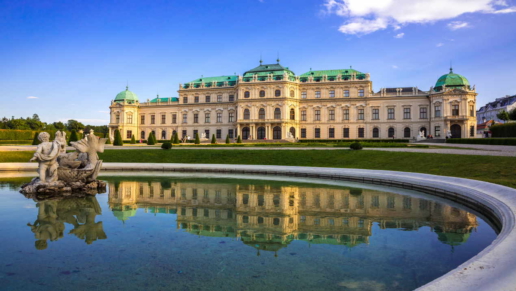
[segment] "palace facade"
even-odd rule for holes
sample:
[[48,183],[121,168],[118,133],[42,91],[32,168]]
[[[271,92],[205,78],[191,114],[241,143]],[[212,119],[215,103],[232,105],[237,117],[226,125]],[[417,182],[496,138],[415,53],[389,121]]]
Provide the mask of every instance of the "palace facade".
[[112,138],[116,128],[120,130],[123,139],[146,139],[152,131],[158,139],[170,139],[175,131],[180,138],[204,133],[208,139],[213,135],[218,139],[235,138],[239,135],[245,140],[282,139],[325,139],[396,138],[413,139],[421,132],[426,136],[430,134],[435,138],[444,138],[448,135],[464,138],[474,137],[476,133],[476,111],[475,106],[477,94],[466,78],[451,71],[440,77],[434,86],[427,91],[414,87],[383,88],[374,93],[370,74],[351,69],[310,71],[297,76],[287,67],[283,67],[277,59],[277,64],[263,64],[240,75],[200,78],[184,84],[179,84],[178,97],[157,97],[142,103],[134,92],[127,90],[120,92],[111,103],[109,129]]

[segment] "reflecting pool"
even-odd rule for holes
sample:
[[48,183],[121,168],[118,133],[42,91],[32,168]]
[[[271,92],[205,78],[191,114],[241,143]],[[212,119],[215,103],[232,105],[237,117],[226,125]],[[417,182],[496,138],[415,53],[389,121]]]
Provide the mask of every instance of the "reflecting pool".
[[0,254],[0,289],[5,290],[259,290],[412,290],[441,276],[477,254],[496,238],[496,232],[481,218],[458,205],[416,192],[378,186],[329,181],[323,184],[307,179],[254,177],[183,174],[103,177],[108,183],[108,193],[65,197],[26,197],[17,192],[22,183],[30,181],[30,177],[0,179],[0,228],[2,232]]

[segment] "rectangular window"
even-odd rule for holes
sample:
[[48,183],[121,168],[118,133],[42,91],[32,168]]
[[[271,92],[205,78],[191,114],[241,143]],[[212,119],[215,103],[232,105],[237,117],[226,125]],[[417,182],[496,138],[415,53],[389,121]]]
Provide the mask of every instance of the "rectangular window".
[[320,138],[320,128],[315,128],[315,138]]
[[302,110],[301,113],[301,121],[306,121],[306,110]]
[[452,105],[452,115],[454,116],[458,116],[459,114],[459,105]]
[[470,137],[474,137],[475,135],[475,126],[470,126]]
[[343,138],[349,138],[349,128],[344,128],[343,131]]
[[301,94],[301,98],[304,99],[308,98],[307,97],[307,92],[305,91],[304,90]]
[[404,117],[402,118],[407,119],[411,119],[411,112],[410,108],[405,108],[403,109],[404,115]]
[[183,97],[183,102],[184,104],[188,103],[188,97]]
[[329,92],[329,96],[330,98],[334,98],[335,96],[335,90],[330,90]]
[[306,128],[302,128],[301,131],[301,138],[306,138]]
[[360,138],[364,138],[365,136],[365,129],[363,128],[358,128],[358,137]]
[[229,95],[229,102],[234,102],[235,98],[234,97],[236,96],[232,95]]
[[205,132],[206,138],[210,138],[210,130],[205,130]]
[[133,122],[133,115],[131,114],[127,116],[127,122],[128,124],[132,124]]
[[335,110],[329,110],[329,120],[331,121],[335,120]]
[[441,106],[435,106],[435,115],[436,119],[437,117],[441,117]]
[[141,124],[144,125],[145,123],[145,115],[141,115]]
[[229,128],[228,133],[229,138],[233,138],[233,129],[230,129]]
[[176,124],[177,122],[177,114],[172,114],[172,124]]
[[205,101],[206,103],[210,103],[211,101],[211,96],[205,96]]
[[470,116],[472,117],[476,116],[475,115],[474,105],[470,105],[469,109],[470,107]]
[[420,110],[420,119],[426,119],[428,118],[427,113],[427,107],[421,107]]
[[359,89],[358,92],[359,97],[364,97],[365,96],[364,93],[364,89]]
[[217,95],[217,102],[222,102],[222,95]]
[[350,96],[349,91],[350,90],[344,90],[343,93],[344,98],[345,97],[349,97]]
[[440,133],[441,129],[440,131],[440,126],[435,126],[434,130],[435,136],[436,137],[440,137]]
[[329,128],[328,137],[331,138],[335,138],[335,129],[333,128]]
[[161,124],[165,124],[166,122],[166,116],[167,115],[163,114],[161,116]]
[[222,123],[222,113],[217,113],[217,123]]
[[198,113],[194,113],[194,118],[193,123],[198,123],[199,121],[198,120],[198,116],[199,114]]
[[194,103],[199,103],[199,96],[195,96],[194,99]]
[[364,120],[364,109],[358,109],[358,120]]
[[132,137],[132,131],[131,130],[127,130],[126,134],[126,138],[129,139],[133,138]]
[[151,115],[151,124],[155,124],[155,115]]
[[321,92],[319,91],[315,91],[315,98],[321,98]]
[[211,122],[210,117],[210,113],[205,113],[205,123],[210,123]]
[[187,130],[182,130],[182,136],[183,138],[187,136]]
[[394,120],[395,118],[395,109],[393,108],[389,108],[387,109],[388,113],[388,119],[390,120]]
[[183,114],[183,119],[182,123],[186,124],[187,122],[187,114]]
[[221,129],[217,129],[216,132],[216,138],[219,139],[220,139],[222,134],[222,130]]
[[349,120],[349,109],[344,109],[343,112],[343,119],[345,120]]
[[228,122],[234,122],[234,112],[229,112],[228,118]]
[[320,110],[315,110],[314,122],[315,121],[320,121]]
[[379,120],[379,109],[372,109],[372,120]]
[[195,140],[196,135],[197,137],[198,131],[198,130],[193,130],[193,137]]

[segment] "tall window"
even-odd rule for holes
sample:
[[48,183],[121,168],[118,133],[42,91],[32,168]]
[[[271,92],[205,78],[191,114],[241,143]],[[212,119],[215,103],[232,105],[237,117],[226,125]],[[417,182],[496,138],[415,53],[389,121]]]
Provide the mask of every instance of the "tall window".
[[470,137],[474,137],[475,135],[475,127],[474,126],[470,126]]
[[187,114],[185,114],[187,113],[183,114],[183,119],[182,123],[185,123],[186,125],[187,121]]
[[198,120],[198,116],[199,114],[198,113],[194,113],[194,118],[193,123],[198,123],[199,121]]
[[276,108],[274,111],[274,119],[281,119],[281,110],[280,108]]
[[364,138],[365,134],[365,129],[363,128],[358,128],[358,137],[360,138]]
[[321,98],[321,91],[315,91],[315,98]]
[[302,128],[301,131],[301,138],[306,138],[306,128]]
[[469,107],[470,111],[470,116],[473,117],[475,116],[475,112],[474,105],[470,105]]
[[250,92],[249,91],[245,91],[244,94],[244,98],[249,98],[250,96]]
[[388,119],[390,120],[394,120],[395,118],[395,109],[393,108],[389,108],[387,109],[388,113],[387,111],[388,115]]
[[144,125],[145,123],[145,115],[141,115],[141,124]]
[[265,91],[263,90],[262,89],[259,93],[259,97],[265,97]]
[[145,131],[141,131],[141,139],[144,140],[145,138]]
[[405,108],[403,109],[404,115],[404,119],[411,119],[411,112],[410,108]]
[[329,93],[329,97],[331,98],[335,97],[335,90],[330,90]]
[[302,99],[306,99],[307,97],[307,92],[306,91],[302,91],[301,96]]
[[295,93],[294,90],[290,90],[290,97],[295,97]]
[[155,115],[151,115],[151,124],[155,124]]
[[211,121],[211,114],[209,113],[205,113],[205,123],[210,123]]
[[133,115],[132,114],[128,114],[127,118],[127,122],[128,124],[132,124],[133,122]]
[[452,115],[454,116],[458,116],[459,114],[459,105],[452,105]]
[[234,112],[229,112],[228,118],[228,122],[234,122]]
[[275,90],[275,97],[280,97],[281,95],[281,90]]
[[229,95],[229,102],[234,102],[235,96],[236,95]]
[[264,120],[265,118],[265,109],[263,108],[262,107],[259,111],[259,119],[260,119]]
[[217,120],[216,122],[218,123],[222,123],[222,113],[220,112],[218,113],[217,114],[217,118],[216,116]]
[[395,133],[395,129],[392,127],[391,126],[388,130],[388,136],[389,138],[393,138]]
[[344,128],[343,131],[343,138],[349,138],[349,128]]
[[292,108],[290,111],[290,120],[295,120],[295,110]]
[[405,127],[404,130],[404,138],[410,138],[411,136],[411,131],[409,127]]
[[210,130],[205,130],[205,134],[206,138],[209,138],[210,136]]
[[131,130],[127,130],[126,134],[126,138],[129,139],[133,138],[132,137],[132,131]]
[[329,128],[328,137],[331,138],[335,138],[335,129],[333,128]]
[[358,120],[364,120],[364,109],[358,109]]
[[320,110],[315,110],[314,122],[315,121],[320,121]]
[[344,109],[343,112],[343,119],[345,120],[349,120],[349,109]]
[[427,113],[427,107],[420,107],[420,119],[426,119],[428,118]]
[[161,124],[165,124],[166,122],[166,116],[167,115],[163,114],[161,116]]
[[359,97],[364,97],[364,89],[359,89],[358,92]]
[[172,124],[176,124],[177,122],[177,114],[173,113],[175,114],[172,114]]
[[320,128],[315,128],[315,138],[320,138]]
[[434,128],[434,132],[436,137],[440,137],[441,131],[440,126],[435,126]]
[[233,129],[228,129],[228,136],[229,138],[233,138]]
[[187,135],[187,130],[182,130],[182,138],[186,137]]
[[329,120],[331,121],[335,120],[335,110],[331,109],[333,110],[329,110]]
[[184,104],[188,103],[188,97],[183,97],[183,103],[186,103]]
[[205,96],[205,101],[206,103],[210,103],[211,101],[211,96]]
[[379,109],[372,109],[372,120],[379,120]]
[[379,138],[379,129],[376,127],[374,127],[372,132],[373,138]]
[[245,109],[244,112],[243,116],[244,120],[249,120],[250,118],[250,113],[249,109]]
[[437,117],[441,117],[441,106],[435,106],[435,115],[436,119]]
[[199,96],[195,96],[193,99],[194,104],[195,103],[199,103]]
[[221,138],[221,134],[222,130],[221,129],[217,129],[216,132],[216,138],[219,139]]
[[220,95],[217,95],[217,102],[222,102],[222,97],[224,96]]
[[344,90],[343,93],[343,97],[350,97],[350,95],[349,90]]
[[301,113],[301,121],[306,121],[306,110],[302,110]]

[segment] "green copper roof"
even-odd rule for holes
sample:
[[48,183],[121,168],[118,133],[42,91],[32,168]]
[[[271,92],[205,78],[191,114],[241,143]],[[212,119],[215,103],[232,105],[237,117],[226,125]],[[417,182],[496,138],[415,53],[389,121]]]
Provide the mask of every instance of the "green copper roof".
[[446,87],[465,87],[463,86],[469,87],[469,81],[463,76],[458,74],[454,74],[452,68],[450,68],[450,73],[442,76],[438,79],[435,85],[435,90],[437,91],[441,90],[443,85],[446,85]]
[[178,102],[179,100],[179,98],[177,97],[156,97],[149,102],[152,103],[157,103],[159,99],[160,104],[161,103],[168,103],[170,99],[170,102]]
[[306,82],[311,75],[316,82],[321,81],[323,76],[327,76],[329,81],[335,81],[339,74],[343,80],[348,80],[352,74],[355,74],[357,79],[360,80],[365,79],[366,75],[363,73],[356,70],[350,68],[350,69],[325,70],[321,70],[315,71],[311,70],[299,76],[301,82]]
[[136,210],[132,209],[128,210],[127,209],[125,210],[113,210],[113,215],[118,219],[122,221],[124,221],[136,215]]
[[190,83],[193,83],[193,87],[196,88],[200,87],[201,83],[205,82],[204,83],[204,87],[212,87],[214,81],[215,82],[216,82],[214,87],[222,87],[224,86],[226,81],[227,81],[229,86],[235,86],[239,76],[233,75],[230,76],[206,77],[202,77],[198,79],[194,80],[183,85],[185,89],[190,87]]
[[284,67],[278,63],[276,64],[261,64],[257,67],[245,72],[243,76],[246,77],[251,77],[255,75],[260,76],[267,76],[271,74],[275,75],[275,76],[279,75],[283,75],[286,72],[288,75],[295,76],[295,75],[292,71],[287,68],[289,67]]
[[139,101],[138,96],[134,93],[128,90],[128,86],[126,86],[126,90],[119,93],[117,95],[115,99],[115,102],[126,101],[130,103],[132,103],[136,101]]

